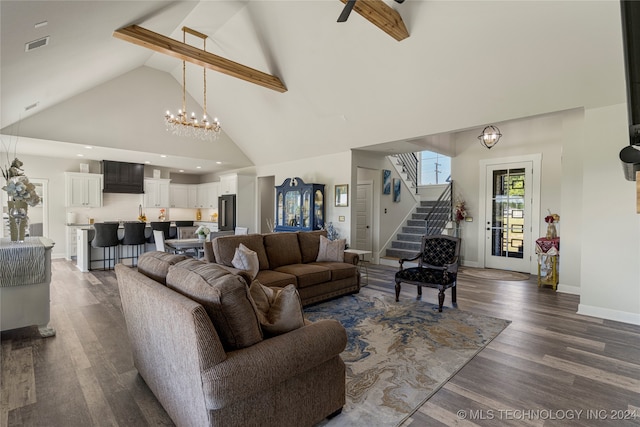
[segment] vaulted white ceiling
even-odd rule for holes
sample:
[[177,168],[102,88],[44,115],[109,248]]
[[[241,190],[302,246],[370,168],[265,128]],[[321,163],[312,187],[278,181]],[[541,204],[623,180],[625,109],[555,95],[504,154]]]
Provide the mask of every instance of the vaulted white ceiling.
[[[339,0],[165,1],[1,1],[1,126],[4,136],[19,135],[28,146],[48,147],[60,155],[85,145],[112,148],[131,160],[159,153],[170,155],[173,167],[194,166],[196,159],[205,166],[200,173],[275,163],[357,148],[407,151],[433,147],[446,152],[446,134],[499,122],[578,107],[595,107],[625,102],[619,3],[615,1],[439,1],[411,0],[387,3],[401,14],[411,36],[399,43],[354,12],[346,23],[335,23],[344,5]],[[283,94],[215,72],[207,72],[208,112],[221,120],[225,134],[219,141],[209,143],[176,137],[166,132],[161,118],[167,109],[178,110],[181,102],[181,62],[112,37],[113,31],[133,23],[179,40],[183,24],[208,35],[207,51],[279,77],[289,90]],[[200,111],[202,100],[202,68],[187,64],[188,110]],[[25,53],[25,43],[50,35],[50,45]],[[35,29],[35,24],[45,21],[49,24]],[[200,47],[199,39],[187,41]],[[64,151],[57,143],[66,143]]]

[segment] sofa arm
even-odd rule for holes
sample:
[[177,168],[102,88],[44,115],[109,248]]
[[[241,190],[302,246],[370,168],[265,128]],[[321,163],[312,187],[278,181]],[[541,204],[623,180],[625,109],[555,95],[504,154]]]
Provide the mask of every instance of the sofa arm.
[[346,252],[344,254],[344,262],[347,263],[355,265],[358,265],[359,259],[359,255],[354,253]]
[[347,341],[346,330],[338,321],[331,319],[317,321],[285,334],[264,340],[250,347],[227,353],[227,359],[203,372],[203,385],[207,408],[211,410],[219,409],[271,388],[289,378],[293,377],[336,357],[345,349]]
[[215,254],[214,254],[211,241],[206,241],[203,243],[204,255],[204,260],[207,262],[212,263],[216,263]]

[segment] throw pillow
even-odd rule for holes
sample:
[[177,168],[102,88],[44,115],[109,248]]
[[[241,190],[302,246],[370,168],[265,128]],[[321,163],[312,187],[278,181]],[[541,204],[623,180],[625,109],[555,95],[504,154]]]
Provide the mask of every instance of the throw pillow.
[[271,288],[263,285],[257,281],[253,281],[250,287],[250,293],[256,307],[256,312],[264,334],[269,336],[280,335],[304,326],[304,319],[301,301],[297,290],[292,283],[283,288]]
[[234,256],[232,260],[232,265],[236,268],[242,270],[248,271],[251,276],[251,279],[255,279],[256,275],[258,274],[259,268],[259,262],[257,253],[248,248],[244,245],[241,242],[239,246],[236,250]]
[[340,262],[344,262],[344,250],[346,242],[346,239],[341,239],[332,241],[323,236],[320,236],[320,242],[318,255],[316,261],[319,262],[325,261]]

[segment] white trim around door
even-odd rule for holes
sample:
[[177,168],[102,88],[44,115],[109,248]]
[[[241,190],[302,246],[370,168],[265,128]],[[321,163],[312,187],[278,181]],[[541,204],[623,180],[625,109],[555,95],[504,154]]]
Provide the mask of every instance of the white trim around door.
[[532,174],[530,186],[531,192],[527,194],[531,207],[531,220],[528,226],[527,234],[530,236],[527,249],[529,261],[524,270],[532,274],[537,274],[537,261],[535,257],[535,238],[532,236],[538,236],[540,229],[540,204],[541,182],[541,168],[542,154],[529,155],[479,160],[479,184],[478,213],[479,217],[478,238],[478,266],[482,268],[486,267],[486,227],[487,221],[492,221],[487,216],[487,199],[492,191],[492,189],[487,187],[487,171],[493,168],[512,164],[531,163]]

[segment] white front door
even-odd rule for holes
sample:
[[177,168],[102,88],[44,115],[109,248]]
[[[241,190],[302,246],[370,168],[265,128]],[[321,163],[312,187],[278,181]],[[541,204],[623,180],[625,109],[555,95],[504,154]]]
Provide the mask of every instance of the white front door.
[[485,231],[485,267],[522,272],[530,272],[531,265],[532,235],[532,205],[533,161],[528,161],[486,165],[485,174],[486,178]]
[[356,204],[356,238],[355,247],[356,249],[372,251],[372,229],[371,225],[372,221],[372,183],[360,183],[357,185]]

